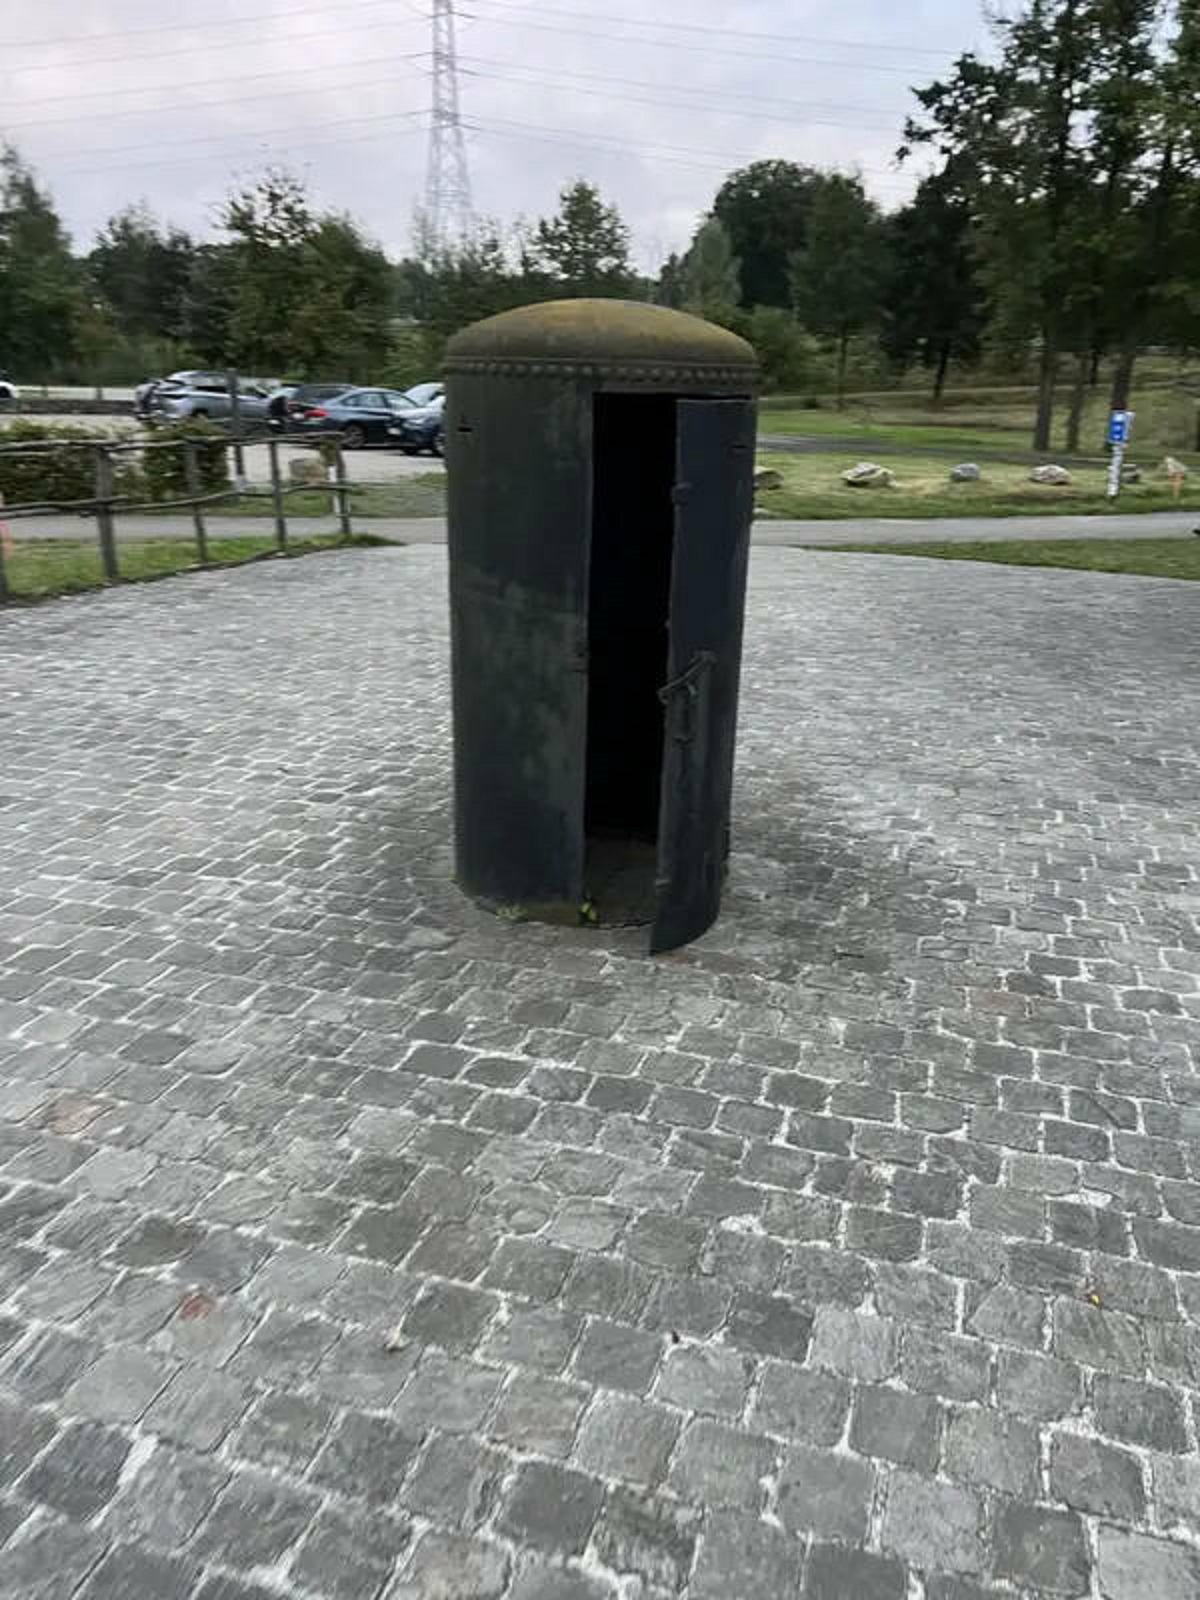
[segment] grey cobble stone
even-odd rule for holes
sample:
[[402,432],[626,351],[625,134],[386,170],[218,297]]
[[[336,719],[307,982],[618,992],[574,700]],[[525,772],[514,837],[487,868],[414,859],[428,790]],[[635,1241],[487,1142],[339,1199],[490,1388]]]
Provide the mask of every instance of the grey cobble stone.
[[[723,915],[705,941],[650,964],[634,932],[500,924],[462,900],[450,881],[443,555],[417,546],[200,576],[0,617],[8,751],[0,813],[0,1388],[6,1419],[0,1594],[60,1600],[100,1574],[190,1600],[263,1600],[286,1589],[330,1600],[615,1600],[613,1596],[887,1600],[1068,1600],[1080,1514],[1100,1555],[1097,1600],[1191,1595],[1198,1510],[1191,1392],[1200,1387],[1199,954],[1189,946],[1195,722],[1181,697],[1195,635],[1180,587],[1145,579],[897,561],[756,548],[739,753],[739,814]],[[530,1535],[507,1528],[522,1473],[580,1474],[596,1514],[576,1554],[554,1540],[553,1504],[527,1507]],[[81,1465],[69,1448],[85,1414],[117,1424]],[[371,694],[346,695],[349,635],[371,666]],[[137,703],[140,723],[96,720],[94,706]],[[931,727],[916,774],[910,732]],[[793,782],[799,728],[808,783]],[[1038,1427],[1044,1480],[1028,1473]]]
[[85,1521],[102,1509],[111,1499],[119,1485],[121,1470],[130,1451],[130,1441],[121,1433],[98,1423],[86,1422],[68,1425],[21,1480],[21,1491],[27,1497],[79,1521]]
[[558,1466],[533,1462],[521,1466],[503,1507],[497,1525],[502,1532],[530,1547],[566,1556],[582,1554],[603,1502],[603,1491],[597,1479]]

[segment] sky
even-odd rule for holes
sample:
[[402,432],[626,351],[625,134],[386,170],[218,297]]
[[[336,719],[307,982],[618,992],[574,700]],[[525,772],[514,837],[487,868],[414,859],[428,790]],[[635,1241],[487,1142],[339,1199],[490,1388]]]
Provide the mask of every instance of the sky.
[[[636,265],[654,271],[668,251],[683,249],[725,173],[752,160],[773,157],[857,172],[885,210],[907,199],[921,164],[897,172],[893,157],[913,88],[939,76],[959,52],[987,44],[978,0],[841,0],[663,0],[654,12],[637,0],[545,0],[454,0],[460,99],[475,212],[506,225],[553,213],[562,186],[583,176],[617,204],[631,231]],[[285,165],[305,180],[318,208],[350,212],[394,257],[404,254],[424,189],[431,91],[431,0],[294,0],[207,0],[186,23],[171,23],[160,0],[10,0],[0,8],[0,138],[14,144],[50,189],[78,248],[85,250],[108,217],[130,203],[145,202],[156,215],[199,236],[212,236],[223,197],[270,165]]]

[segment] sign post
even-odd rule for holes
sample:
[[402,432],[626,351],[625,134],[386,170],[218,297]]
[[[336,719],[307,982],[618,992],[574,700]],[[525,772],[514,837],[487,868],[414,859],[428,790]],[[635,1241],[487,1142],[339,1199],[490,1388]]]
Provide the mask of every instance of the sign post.
[[1107,484],[1107,497],[1116,499],[1120,488],[1122,467],[1126,446],[1131,437],[1134,418],[1134,412],[1126,410],[1113,410],[1110,415],[1107,437],[1111,450]]

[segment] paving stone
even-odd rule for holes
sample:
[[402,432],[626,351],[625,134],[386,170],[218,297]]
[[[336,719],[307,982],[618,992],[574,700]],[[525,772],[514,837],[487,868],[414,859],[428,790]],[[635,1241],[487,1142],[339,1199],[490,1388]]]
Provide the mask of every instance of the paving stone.
[[106,1352],[84,1372],[66,1392],[63,1402],[70,1413],[100,1421],[116,1423],[132,1423],[140,1419],[174,1374],[175,1364],[165,1357],[155,1356],[131,1347],[120,1347]]
[[423,1536],[402,1576],[386,1592],[386,1600],[460,1600],[469,1595],[472,1600],[499,1600],[506,1588],[510,1571],[509,1556],[500,1546],[460,1535],[429,1531]]
[[850,1405],[850,1387],[844,1380],[827,1374],[800,1369],[789,1364],[770,1362],[764,1368],[754,1405],[754,1425],[764,1431],[811,1444],[832,1445],[841,1439]]
[[104,1507],[116,1492],[122,1468],[130,1450],[130,1443],[124,1434],[98,1423],[85,1422],[67,1425],[22,1480],[21,1489],[25,1496],[79,1521],[86,1521]]
[[566,1556],[581,1554],[586,1546],[604,1498],[602,1487],[595,1478],[552,1464],[529,1462],[519,1467],[497,1521],[498,1530],[529,1547]]
[[475,1531],[489,1520],[499,1501],[502,1483],[509,1469],[509,1460],[498,1452],[461,1437],[436,1434],[430,1438],[418,1465],[400,1495],[406,1508],[444,1524]]
[[0,1399],[0,1437],[4,1442],[3,1453],[0,1457],[0,1486],[9,1486],[20,1476],[53,1437],[56,1431],[56,1422],[48,1412],[32,1410],[4,1399]]
[[1077,1412],[1083,1405],[1083,1373],[1073,1363],[1024,1351],[1002,1349],[997,1356],[996,1396],[998,1404],[1007,1410],[1042,1421],[1056,1419]]
[[584,1324],[581,1317],[549,1308],[527,1308],[516,1306],[511,1309],[506,1318],[493,1324],[489,1329],[480,1351],[484,1359],[501,1364],[516,1363],[533,1367],[551,1374],[559,1374],[566,1366]]
[[5,1547],[0,1565],[0,1596],[5,1600],[57,1600],[76,1589],[87,1573],[94,1568],[104,1552],[104,1541],[101,1536],[74,1523],[34,1517],[29,1519]]
[[474,1348],[497,1309],[498,1303],[494,1295],[453,1283],[430,1283],[420,1295],[403,1319],[402,1327],[405,1337],[423,1344],[431,1344],[452,1352],[465,1352]]
[[864,1385],[856,1390],[851,1420],[850,1445],[859,1452],[930,1472],[936,1464],[940,1449],[941,1407],[931,1398],[910,1395],[878,1385]]
[[784,1526],[792,1532],[813,1534],[816,1538],[855,1541],[864,1540],[875,1490],[876,1475],[869,1463],[847,1455],[792,1444],[788,1449],[778,1488],[778,1515]]
[[1141,1521],[1145,1512],[1145,1496],[1141,1466],[1133,1455],[1091,1438],[1060,1431],[1053,1439],[1051,1446],[1049,1483],[1052,1497],[1075,1509],[1115,1517],[1128,1522]]
[[983,1533],[983,1504],[975,1493],[905,1473],[894,1472],[889,1482],[881,1536],[883,1548],[899,1556],[920,1570],[977,1574],[983,1572],[987,1559]]
[[1020,1421],[983,1410],[969,1409],[952,1413],[946,1428],[943,1465],[948,1476],[984,1488],[990,1488],[1014,1496],[1033,1496],[1037,1492],[1039,1456],[1038,1436],[1035,1429]]
[[1175,1390],[1108,1376],[1098,1376],[1095,1382],[1094,1397],[1096,1424],[1100,1431],[1120,1440],[1158,1450],[1182,1453],[1189,1449],[1185,1411],[1181,1395]]
[[437,1351],[429,1351],[422,1357],[392,1408],[393,1419],[406,1431],[419,1435],[434,1426],[450,1432],[468,1432],[479,1428],[492,1408],[503,1381],[502,1373],[492,1369],[471,1365]]
[[735,1348],[761,1355],[802,1362],[807,1354],[813,1321],[811,1316],[788,1299],[743,1290],[736,1293],[725,1333],[726,1341]]
[[776,1469],[777,1449],[769,1440],[708,1420],[698,1420],[689,1424],[676,1451],[670,1474],[670,1487],[683,1499],[699,1506],[757,1509],[762,1497],[761,1479]]
[[1089,1592],[1091,1566],[1083,1524],[1075,1513],[1049,1510],[1020,1502],[1002,1502],[997,1505],[995,1527],[995,1566],[997,1575],[1019,1585],[1025,1585],[1054,1594],[1081,1596]]
[[685,1410],[729,1417],[740,1416],[754,1369],[753,1359],[712,1345],[694,1344],[668,1350],[656,1390],[659,1397]]
[[900,1375],[909,1387],[919,1392],[955,1400],[983,1400],[989,1393],[993,1355],[990,1346],[982,1341],[916,1327],[904,1332],[900,1358]]
[[904,1600],[908,1590],[904,1569],[898,1561],[834,1545],[815,1544],[809,1552],[804,1579],[803,1600]]
[[494,1438],[514,1449],[563,1458],[570,1452],[589,1393],[583,1385],[550,1380],[530,1374],[517,1373],[505,1390],[490,1431]]
[[656,1486],[665,1474],[668,1460],[680,1431],[679,1418],[665,1408],[619,1395],[607,1394],[599,1397],[580,1427],[575,1453],[578,1462],[590,1472],[650,1487]]
[[144,1426],[162,1437],[186,1444],[195,1450],[206,1451],[215,1449],[251,1403],[254,1393],[248,1384],[222,1374],[184,1368],[152,1404],[143,1419]]
[[411,1524],[405,1519],[376,1512],[368,1517],[331,1504],[324,1506],[312,1521],[290,1571],[304,1588],[331,1600],[374,1600],[394,1566],[412,1541]]
[[672,1594],[682,1591],[691,1570],[701,1519],[697,1510],[661,1497],[619,1489],[608,1494],[595,1529],[595,1549],[603,1566],[621,1577],[629,1575],[641,1581],[646,1592]]
[[1152,1594],[1156,1600],[1191,1600],[1200,1590],[1200,1554],[1194,1548],[1103,1525],[1099,1531],[1098,1556],[1100,1591],[1105,1600],[1144,1600]]
[[598,1319],[589,1323],[575,1352],[573,1370],[576,1377],[593,1385],[644,1394],[652,1382],[661,1354],[661,1340],[653,1334],[619,1323]]
[[194,1547],[198,1556],[237,1569],[274,1565],[293,1547],[311,1523],[320,1505],[316,1496],[300,1492],[260,1472],[236,1472],[218,1498],[208,1518],[197,1534]]
[[115,1544],[105,1555],[79,1593],[81,1600],[156,1600],[159,1596],[185,1593],[194,1585],[199,1571],[194,1563],[131,1544]]
[[774,1600],[794,1600],[800,1575],[802,1547],[793,1537],[751,1516],[732,1512],[716,1512],[709,1516],[689,1589],[692,1600],[760,1600],[768,1594]]
[[822,1307],[816,1315],[812,1356],[813,1365],[838,1372],[852,1379],[869,1382],[884,1380],[895,1371],[898,1361],[898,1342],[894,1325],[885,1319],[832,1307]]
[[230,1477],[230,1469],[206,1456],[168,1446],[158,1446],[139,1470],[124,1479],[108,1515],[108,1522],[121,1537],[142,1540],[174,1551],[185,1545],[210,1510],[216,1498]]
[[612,1600],[615,1592],[610,1585],[574,1569],[559,1568],[535,1561],[526,1564],[516,1578],[511,1591],[511,1600]]
[[311,1478],[355,1499],[373,1504],[393,1504],[406,1474],[420,1447],[420,1440],[384,1418],[348,1412],[328,1437],[312,1468]]

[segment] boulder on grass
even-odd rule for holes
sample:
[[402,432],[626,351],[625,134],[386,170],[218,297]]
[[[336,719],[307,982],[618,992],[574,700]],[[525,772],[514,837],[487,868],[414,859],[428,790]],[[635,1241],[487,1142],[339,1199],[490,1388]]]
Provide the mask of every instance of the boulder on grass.
[[1173,456],[1167,455],[1162,462],[1162,469],[1169,478],[1185,478],[1188,474],[1188,469],[1186,465]]
[[307,456],[288,458],[288,476],[291,483],[297,485],[323,485],[327,480],[326,470],[319,456]]
[[977,482],[981,480],[982,474],[980,467],[974,463],[968,462],[956,465],[950,470],[949,477],[951,482]]
[[894,486],[895,478],[891,471],[875,463],[863,461],[842,472],[842,479],[848,486],[857,487],[889,488]]
[[1142,477],[1141,469],[1137,464],[1129,463],[1121,465],[1119,477],[1121,484],[1139,484]]
[[781,473],[774,469],[763,469],[754,474],[754,488],[756,492],[777,490],[783,487],[783,479]]
[[1063,486],[1070,484],[1072,480],[1070,472],[1062,466],[1052,463],[1044,463],[1032,469],[1029,475],[1030,481],[1041,484]]

